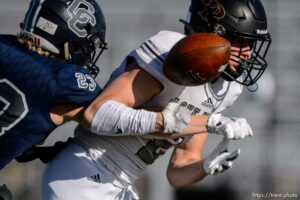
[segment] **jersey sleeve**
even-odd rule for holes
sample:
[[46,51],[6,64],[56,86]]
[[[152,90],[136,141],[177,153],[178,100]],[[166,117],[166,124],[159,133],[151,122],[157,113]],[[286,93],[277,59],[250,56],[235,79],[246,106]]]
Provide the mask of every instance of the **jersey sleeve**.
[[89,71],[83,67],[74,65],[69,65],[65,67],[57,73],[56,82],[53,99],[54,104],[66,104],[64,103],[73,104],[88,105],[96,98],[101,91],[101,88],[92,77]]
[[168,85],[169,80],[164,76],[163,71],[163,63],[168,53],[173,46],[181,39],[186,36],[183,34],[171,31],[164,30],[159,32],[155,35],[149,38],[141,44],[141,46],[130,53],[129,55],[135,58],[140,67],[149,73],[162,83],[161,84],[165,87]]

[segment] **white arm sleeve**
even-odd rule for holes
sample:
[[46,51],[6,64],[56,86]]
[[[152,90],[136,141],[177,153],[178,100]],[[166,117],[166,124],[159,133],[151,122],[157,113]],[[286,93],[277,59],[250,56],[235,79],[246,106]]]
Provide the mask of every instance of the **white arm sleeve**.
[[97,111],[92,121],[91,127],[91,131],[97,134],[104,135],[118,136],[123,135],[140,135],[149,133],[153,133],[155,130],[155,125],[157,114],[154,112],[147,111],[142,109],[136,110],[118,102],[111,100],[103,104]]

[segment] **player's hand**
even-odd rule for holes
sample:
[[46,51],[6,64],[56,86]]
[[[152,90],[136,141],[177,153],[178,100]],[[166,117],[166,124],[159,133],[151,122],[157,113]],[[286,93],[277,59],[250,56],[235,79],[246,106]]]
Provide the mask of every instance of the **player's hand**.
[[225,138],[223,138],[221,142],[218,145],[212,152],[204,161],[203,166],[204,171],[209,175],[215,175],[223,172],[231,168],[233,164],[233,162],[239,155],[241,151],[237,149],[229,154],[228,149],[229,140]]
[[188,109],[184,107],[179,105],[180,104],[173,102],[169,102],[162,112],[163,120],[163,133],[174,133],[183,131],[188,125],[191,119],[191,113]]
[[229,139],[242,139],[246,137],[250,137],[254,135],[250,126],[245,118],[231,118],[223,116],[220,114],[213,114],[209,116],[207,124],[207,130],[209,133],[213,133],[224,136],[225,137]]
[[12,194],[5,184],[1,186],[0,187],[0,200],[11,200],[12,198]]

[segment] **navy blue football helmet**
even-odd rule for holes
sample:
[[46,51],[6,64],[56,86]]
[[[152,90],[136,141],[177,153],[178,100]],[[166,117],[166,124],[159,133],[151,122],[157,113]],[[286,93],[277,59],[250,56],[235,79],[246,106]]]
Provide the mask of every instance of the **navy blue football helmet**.
[[37,46],[63,57],[67,62],[87,67],[95,78],[100,69],[95,65],[98,59],[107,45],[105,41],[106,25],[104,16],[100,7],[95,0],[32,0],[31,2],[23,23],[21,23],[21,29],[20,36],[29,40]]
[[[231,42],[235,41],[236,44],[237,40],[242,48],[246,43],[250,45],[252,51],[250,58],[244,59],[239,57],[238,69],[235,71],[228,66],[222,73],[221,77],[229,81],[236,81],[245,86],[250,86],[256,83],[256,82],[261,76],[267,67],[267,62],[265,58],[271,43],[271,36],[268,32],[267,27],[267,17],[263,6],[260,0],[191,0],[187,21],[180,20],[185,23],[185,30],[186,34],[191,34],[197,32],[209,32],[217,34],[227,39]],[[237,78],[243,75],[243,80]]]

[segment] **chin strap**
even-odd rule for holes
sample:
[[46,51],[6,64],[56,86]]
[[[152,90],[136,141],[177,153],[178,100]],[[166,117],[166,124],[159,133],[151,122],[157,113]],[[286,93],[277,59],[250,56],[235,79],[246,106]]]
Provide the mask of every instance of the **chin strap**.
[[188,22],[182,19],[179,19],[179,21],[185,25],[186,36],[187,35],[195,34],[196,32],[191,26]]

